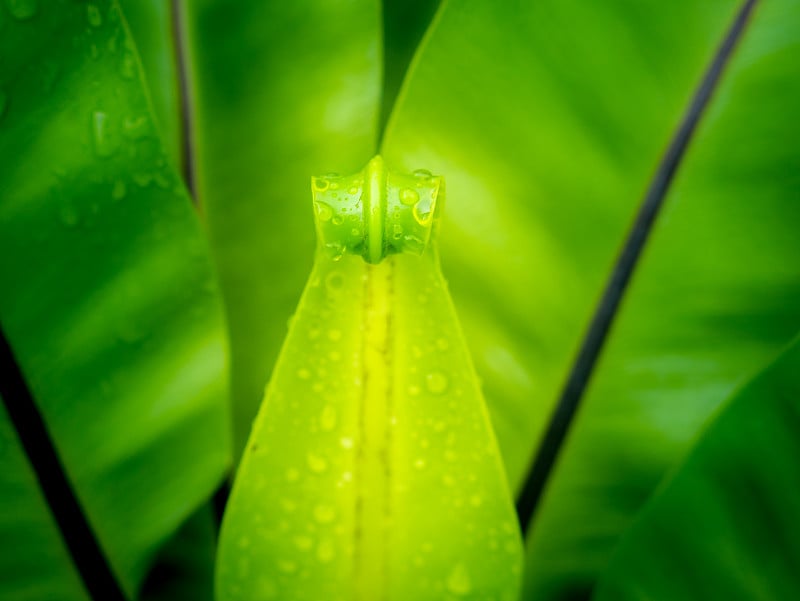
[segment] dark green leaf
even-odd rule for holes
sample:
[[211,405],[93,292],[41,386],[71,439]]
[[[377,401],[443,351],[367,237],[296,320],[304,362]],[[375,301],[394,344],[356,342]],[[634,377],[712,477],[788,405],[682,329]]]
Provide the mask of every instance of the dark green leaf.
[[[225,387],[225,340],[219,299],[211,275],[207,248],[197,219],[157,134],[134,49],[114,2],[6,2],[0,8],[0,161],[0,291],[0,321],[84,513],[125,591],[132,596],[158,548],[217,485],[229,461]],[[11,552],[0,554],[0,598],[26,601],[39,586],[46,586],[46,599],[82,599],[61,543],[55,540],[51,516],[32,487],[31,466],[46,480],[50,477],[22,459],[18,440],[7,434],[9,465],[0,481],[0,515],[13,516],[25,498],[26,531],[6,520],[0,537]],[[24,402],[24,398],[5,398],[12,405]]]
[[796,461],[800,455],[800,340],[796,340],[786,352],[732,398],[715,419],[683,463],[646,506],[622,540],[595,594],[596,601],[619,601],[649,599],[664,601],[722,599],[734,601],[800,599],[800,470]]
[[216,545],[216,520],[210,504],[206,504],[191,516],[161,550],[143,585],[141,597],[141,601],[213,601],[213,576]]

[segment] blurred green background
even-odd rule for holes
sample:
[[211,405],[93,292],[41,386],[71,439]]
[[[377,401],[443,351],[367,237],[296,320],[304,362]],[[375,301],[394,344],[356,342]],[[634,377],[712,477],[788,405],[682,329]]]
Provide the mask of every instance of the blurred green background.
[[[6,0],[0,4],[0,324],[85,515],[128,598],[209,600],[216,524],[208,500],[236,465],[312,262],[315,243],[308,177],[324,172],[354,173],[379,151],[394,170],[426,169],[445,176],[449,195],[440,235],[443,267],[482,386],[511,487],[518,491],[640,199],[675,128],[741,3],[730,0],[632,0],[444,1],[300,0],[295,2],[200,0]],[[677,173],[528,536],[524,600],[588,599],[605,572],[598,599],[797,598],[800,569],[796,434],[800,431],[796,348],[766,368],[800,330],[800,60],[800,5],[792,0],[761,0]],[[89,599],[16,426],[2,409],[0,429],[0,600],[68,601]]]

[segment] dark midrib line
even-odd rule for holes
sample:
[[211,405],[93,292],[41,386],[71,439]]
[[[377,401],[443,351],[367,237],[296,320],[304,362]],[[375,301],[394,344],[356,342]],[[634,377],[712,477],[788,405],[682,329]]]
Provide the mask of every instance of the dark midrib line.
[[98,542],[74,492],[31,393],[4,333],[0,329],[0,370],[4,374],[0,381],[0,395],[28,459],[36,474],[43,495],[57,524],[69,553],[90,597],[95,601],[125,601],[126,597],[118,583],[109,563]]
[[[192,99],[188,59],[188,43],[186,33],[186,20],[184,0],[171,0],[171,12],[174,43],[175,63],[179,81],[180,109],[181,125],[180,136],[181,172],[185,184],[196,207],[200,209],[201,203],[197,188],[194,125],[194,107]],[[226,506],[230,496],[231,488],[230,474],[212,494],[211,503],[213,512],[216,534],[219,535]]]
[[571,424],[579,407],[582,397],[607,337],[625,291],[679,165],[700,119],[712,96],[737,42],[741,38],[753,9],[759,0],[747,0],[742,6],[706,72],[666,151],[650,184],[622,250],[618,257],[572,367],[532,464],[517,502],[517,513],[523,532],[527,533]]
[[181,170],[184,182],[196,206],[200,205],[196,184],[196,172],[194,127],[194,108],[191,94],[186,33],[186,20],[183,0],[171,0],[172,27],[174,38],[175,63],[179,82],[180,118],[181,131],[180,129]]

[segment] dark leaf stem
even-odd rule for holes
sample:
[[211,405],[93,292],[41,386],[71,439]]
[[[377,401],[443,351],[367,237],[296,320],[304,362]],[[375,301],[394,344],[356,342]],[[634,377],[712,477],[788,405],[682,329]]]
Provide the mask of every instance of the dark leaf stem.
[[[194,128],[194,105],[192,97],[189,67],[188,41],[186,31],[186,8],[183,0],[171,0],[171,7],[174,41],[175,61],[179,88],[181,119],[181,143],[182,175],[186,186],[198,210],[201,205],[196,183],[196,162]],[[214,493],[211,502],[214,511],[216,530],[219,531],[224,511],[230,492],[230,482],[226,479]]]
[[747,0],[742,4],[695,93],[651,181],[629,234],[618,257],[572,367],[531,466],[517,502],[518,518],[523,531],[527,533],[570,427],[573,421],[626,289],[685,151],[730,59],[735,46],[744,32],[757,0]]
[[0,330],[0,370],[4,376],[0,380],[0,392],[8,415],[39,482],[43,495],[58,526],[69,553],[90,597],[95,601],[125,601],[126,597],[122,591],[74,491],[49,435],[47,428],[4,333]]
[[184,0],[171,0],[172,23],[176,69],[178,77],[178,88],[180,108],[181,139],[180,143],[181,155],[181,169],[184,182],[196,206],[200,205],[196,183],[196,170],[194,128],[194,108],[191,91],[186,30],[186,18]]

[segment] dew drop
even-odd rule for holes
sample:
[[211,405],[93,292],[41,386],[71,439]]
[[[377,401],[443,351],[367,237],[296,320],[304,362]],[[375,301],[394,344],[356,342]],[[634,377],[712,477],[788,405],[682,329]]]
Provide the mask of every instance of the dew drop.
[[307,456],[307,462],[308,466],[311,471],[316,473],[320,473],[324,472],[327,468],[328,464],[325,458],[319,456],[313,453],[309,452]]
[[108,129],[108,117],[106,113],[101,111],[94,111],[91,117],[93,146],[96,154],[100,157],[108,157],[113,154],[114,149]]
[[301,368],[297,370],[297,377],[303,380],[308,380],[311,376],[311,371],[306,368]]
[[329,562],[334,559],[335,555],[335,551],[332,542],[328,540],[325,540],[320,542],[317,549],[317,557],[321,562],[325,563]]
[[75,227],[79,223],[80,219],[79,215],[75,207],[70,204],[66,204],[61,207],[60,213],[60,217],[63,224],[68,227]]
[[334,407],[330,405],[326,405],[323,409],[320,418],[320,428],[324,431],[329,431],[333,430],[336,426],[337,420],[337,416]]
[[295,546],[300,550],[306,551],[310,549],[313,545],[313,541],[311,537],[303,535],[299,535],[293,539]]
[[331,222],[335,225],[341,225],[344,221],[344,217],[339,214],[337,214],[333,216]]
[[137,173],[133,175],[134,182],[140,187],[144,188],[149,186],[152,182],[153,178],[152,174],[146,173]]
[[333,211],[329,204],[319,201],[315,203],[317,215],[319,220],[323,222],[329,221],[333,215]]
[[286,573],[294,573],[297,569],[297,564],[294,562],[286,560],[278,560],[277,564],[280,571]]
[[122,77],[129,80],[134,78],[136,74],[136,61],[134,55],[127,50],[123,55],[120,66],[120,72]]
[[341,330],[336,329],[332,329],[328,331],[328,339],[335,342],[341,340],[342,336],[342,334]]
[[469,594],[472,588],[470,576],[466,568],[463,563],[458,563],[449,574],[446,584],[448,591],[456,595],[463,596]]
[[325,524],[333,522],[336,516],[334,508],[330,506],[322,504],[320,504],[315,507],[313,512],[315,520],[321,524]]
[[126,184],[121,180],[116,180],[112,188],[111,195],[113,200],[121,200],[126,196],[127,190]]
[[342,287],[344,283],[344,278],[342,274],[337,271],[333,271],[327,275],[325,279],[325,283],[327,288],[330,292],[338,292]]
[[38,10],[38,0],[6,0],[6,5],[11,15],[18,20],[26,20],[35,16]]
[[431,201],[420,201],[414,205],[412,212],[415,219],[420,225],[427,225],[431,220],[433,214],[431,210]]
[[414,190],[410,188],[404,188],[400,193],[400,200],[402,204],[408,206],[415,205],[419,200],[419,194]]
[[88,22],[94,27],[99,27],[102,23],[102,17],[98,7],[93,4],[87,4],[87,14]]
[[358,193],[358,188],[357,186],[353,186],[349,188],[348,193],[352,195],[354,195]]
[[436,371],[426,374],[425,382],[427,390],[434,394],[441,394],[446,391],[449,383],[447,377],[443,373]]
[[413,172],[414,176],[420,179],[426,179],[432,177],[432,173],[429,171],[425,169],[418,169]]
[[353,439],[350,437],[342,437],[340,440],[340,445],[345,449],[352,449],[354,445]]
[[414,467],[421,470],[425,468],[426,464],[425,460],[421,458],[418,458],[414,463]]
[[294,482],[298,480],[300,476],[298,469],[290,468],[286,470],[286,480],[290,482]]
[[315,177],[313,180],[313,185],[314,189],[321,192],[327,190],[330,185],[329,179],[319,177]]
[[123,132],[126,137],[134,140],[142,138],[147,134],[147,127],[148,123],[147,118],[143,116],[137,117],[127,117],[123,122]]
[[448,341],[444,338],[438,338],[436,342],[436,346],[438,349],[443,351],[448,349],[449,345]]

